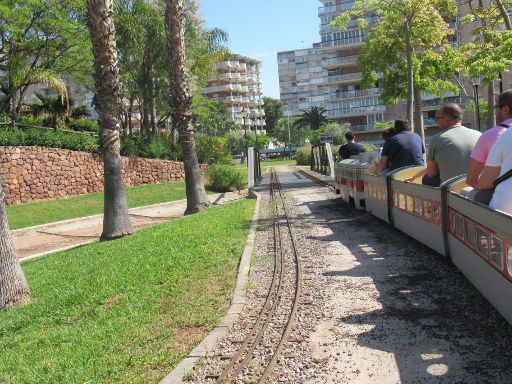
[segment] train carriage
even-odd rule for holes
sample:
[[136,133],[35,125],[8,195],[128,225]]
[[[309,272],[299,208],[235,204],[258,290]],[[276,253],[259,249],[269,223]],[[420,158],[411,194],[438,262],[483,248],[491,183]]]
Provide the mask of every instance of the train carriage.
[[364,176],[365,170],[371,166],[371,163],[367,162],[362,162],[357,159],[345,159],[335,164],[335,176],[336,188],[343,200],[358,209],[365,209],[364,182]]
[[438,188],[422,185],[420,179],[415,180],[415,182],[406,183],[404,180],[416,174],[423,167],[409,167],[387,175],[391,178],[390,185],[390,191],[392,198],[390,199],[392,224],[398,229],[426,245],[441,254],[446,255],[443,232],[442,207],[442,189]]
[[450,185],[447,197],[449,221],[447,238],[451,260],[456,266],[503,316],[512,325],[512,216],[492,209],[485,205],[475,202],[460,195],[460,190],[467,185],[461,180]]
[[387,177],[384,175],[380,176],[375,174],[375,167],[367,169],[364,175],[364,192],[366,210],[371,214],[379,218],[384,221],[389,223],[388,198],[388,184]]

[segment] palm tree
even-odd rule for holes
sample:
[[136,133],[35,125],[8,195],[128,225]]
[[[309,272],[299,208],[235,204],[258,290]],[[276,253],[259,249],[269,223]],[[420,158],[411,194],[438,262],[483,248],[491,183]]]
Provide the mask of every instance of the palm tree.
[[36,92],[35,95],[39,101],[38,103],[34,103],[30,105],[32,112],[33,116],[48,115],[48,122],[51,127],[57,130],[59,118],[63,117],[67,115],[69,111],[69,107],[73,105],[73,100],[69,99],[65,99],[62,97],[46,97]]
[[313,106],[306,110],[301,110],[302,113],[300,117],[292,124],[296,127],[300,127],[307,126],[313,130],[317,130],[321,127],[323,123],[328,121],[324,115],[327,111],[324,107]]
[[95,106],[99,114],[100,136],[104,162],[104,208],[103,231],[100,240],[108,240],[128,235],[133,233],[133,229],[129,216],[124,184],[122,180],[121,167],[119,128],[120,106],[120,96],[119,69],[118,65],[113,12],[113,0],[87,0],[88,18],[88,24],[93,47],[95,73],[96,99]]
[[3,188],[0,182],[0,310],[14,306],[21,305],[30,301],[30,293],[28,285],[18,260],[11,233],[9,228],[5,209]]
[[188,77],[186,66],[184,39],[185,27],[185,14],[183,0],[166,0],[166,31],[168,43],[169,55],[170,88],[171,94],[170,105],[173,122],[179,133],[179,139],[183,153],[186,185],[187,203],[185,214],[195,213],[207,207],[209,203],[200,171],[193,132],[192,97],[188,88]]

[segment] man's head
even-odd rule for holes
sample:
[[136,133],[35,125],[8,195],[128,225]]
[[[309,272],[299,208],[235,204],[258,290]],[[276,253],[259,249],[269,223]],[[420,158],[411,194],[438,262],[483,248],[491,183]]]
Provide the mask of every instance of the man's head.
[[347,133],[346,131],[345,137],[347,141],[348,143],[349,141],[349,143],[354,141],[355,139],[355,137],[353,133],[349,131]]
[[499,95],[497,98],[495,106],[494,105],[495,110],[495,114],[497,123],[500,123],[509,118],[512,117],[512,90],[507,90]]
[[445,129],[461,122],[463,117],[463,112],[460,106],[454,103],[447,103],[440,107],[436,113],[436,117],[438,125],[441,129]]
[[398,119],[394,121],[394,129],[396,132],[409,131],[411,130],[410,127],[408,120]]

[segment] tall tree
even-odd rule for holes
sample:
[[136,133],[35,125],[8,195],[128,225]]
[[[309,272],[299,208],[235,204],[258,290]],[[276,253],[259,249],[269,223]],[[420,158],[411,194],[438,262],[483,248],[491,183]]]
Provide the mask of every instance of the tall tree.
[[265,114],[265,129],[268,135],[272,136],[274,131],[276,127],[278,120],[283,117],[283,105],[281,101],[277,99],[274,99],[270,97],[263,97],[263,103],[264,101],[263,107]]
[[102,240],[108,240],[121,237],[133,233],[133,228],[130,221],[124,185],[122,180],[119,131],[120,99],[119,71],[117,57],[113,8],[113,0],[87,0],[88,22],[93,48],[94,59],[96,95],[96,106],[99,116],[100,134],[104,163],[104,214]]
[[21,305],[30,301],[30,293],[28,285],[18,260],[11,233],[8,224],[4,201],[4,194],[2,186],[0,182],[0,310],[14,306]]
[[[388,103],[392,100],[397,101],[405,96],[407,103],[407,117],[413,127],[415,106],[418,126],[414,128],[424,137],[421,115],[421,92],[428,91],[442,95],[446,89],[455,88],[450,82],[443,80],[443,76],[453,75],[453,71],[448,74],[441,73],[438,68],[443,66],[442,53],[437,51],[441,46],[448,43],[447,36],[453,33],[444,19],[455,15],[456,7],[453,0],[357,0],[351,9],[340,14],[332,24],[345,30],[350,20],[356,18],[360,28],[369,29],[369,37],[360,60],[367,83],[375,83],[378,73],[382,73],[381,84],[384,90],[383,99]],[[378,17],[379,23],[370,25],[364,17],[370,13]],[[422,68],[424,62],[429,64]]]
[[324,107],[313,106],[306,110],[301,110],[302,113],[297,120],[294,121],[293,126],[295,127],[308,126],[312,130],[317,130],[321,127],[323,123],[328,121],[325,115],[327,111]]
[[88,77],[91,60],[90,42],[87,38],[87,29],[84,22],[85,10],[83,0],[3,0],[0,6],[0,69],[2,73],[0,77],[0,112],[10,113],[15,121],[20,111],[24,97],[30,85],[37,83],[46,83],[61,94],[65,94],[65,87],[60,76],[71,75],[78,84]]
[[204,186],[201,174],[195,146],[194,133],[192,123],[192,98],[188,86],[188,77],[186,65],[185,46],[185,12],[183,0],[166,0],[166,9],[165,16],[169,55],[170,93],[171,91],[170,104],[172,119],[179,133],[179,139],[183,153],[184,161],[187,202],[186,214],[195,213],[210,205]]

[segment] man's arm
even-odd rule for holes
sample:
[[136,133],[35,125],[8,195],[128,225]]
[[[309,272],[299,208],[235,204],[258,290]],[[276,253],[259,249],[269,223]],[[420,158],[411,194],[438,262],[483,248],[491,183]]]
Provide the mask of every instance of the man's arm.
[[484,169],[485,165],[485,164],[479,161],[478,161],[471,157],[469,161],[468,166],[466,180],[466,184],[474,188],[477,188],[478,180],[480,175]]
[[501,168],[501,166],[485,166],[483,170],[478,179],[477,186],[478,189],[491,189],[493,186],[494,181],[498,178]]
[[388,167],[388,156],[381,156],[379,163],[376,166],[376,168],[375,173],[377,174],[381,171]]
[[430,178],[432,178],[438,175],[439,175],[439,171],[437,162],[434,160],[427,160],[427,165],[426,172]]
[[419,172],[412,176],[406,179],[404,179],[404,182],[412,182],[416,179],[420,177],[423,177],[426,173],[427,175],[427,168],[423,168],[423,169],[419,171]]

